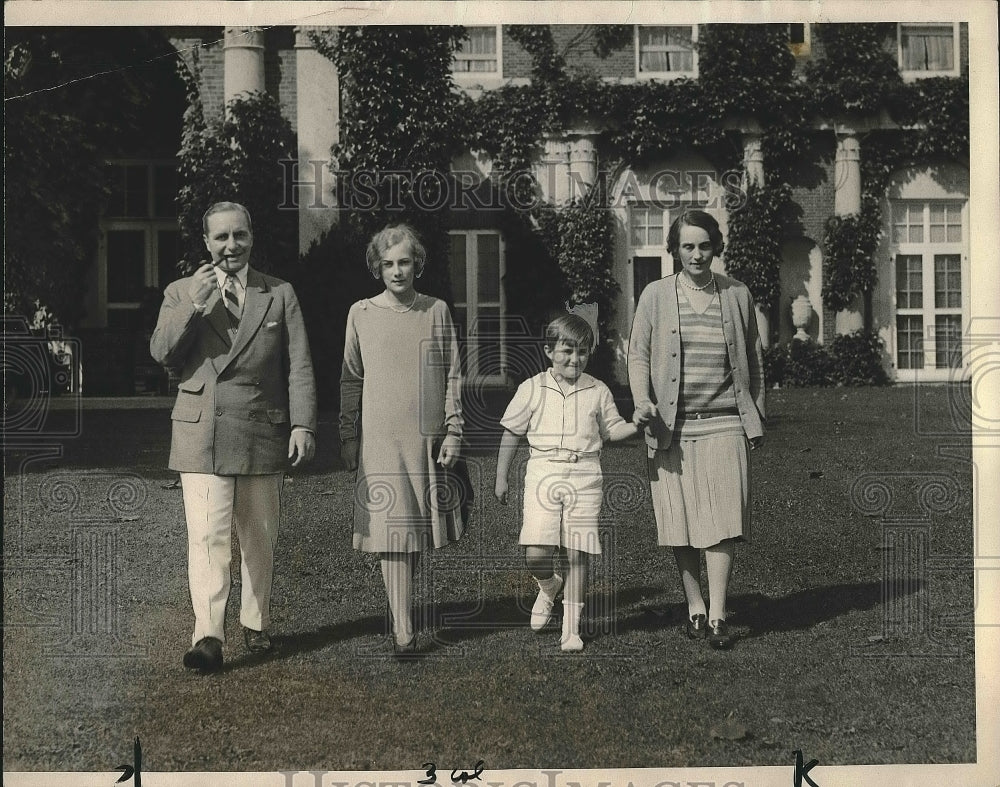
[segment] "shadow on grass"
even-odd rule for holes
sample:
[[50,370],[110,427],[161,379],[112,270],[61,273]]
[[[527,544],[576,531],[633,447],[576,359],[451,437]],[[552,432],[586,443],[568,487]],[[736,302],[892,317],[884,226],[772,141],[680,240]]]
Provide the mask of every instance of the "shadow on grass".
[[226,661],[223,671],[285,659],[324,648],[334,644],[365,637],[375,636],[386,633],[384,616],[366,616],[323,626],[313,630],[272,635],[273,650],[262,654],[242,654]]
[[[743,594],[730,599],[731,622],[741,630],[740,639],[751,639],[771,633],[805,629],[852,612],[870,610],[883,603],[884,586],[881,580],[861,583],[846,583],[802,590],[782,597],[770,597],[760,593]],[[459,645],[481,639],[502,630],[527,629],[532,597],[519,595],[476,599],[468,601],[426,602],[414,609],[418,629],[433,632],[432,639],[437,646]],[[667,591],[661,586],[638,586],[615,592],[598,592],[589,594],[586,613],[599,631],[598,638],[622,636],[631,631],[655,632],[681,625],[685,618],[686,605],[682,603],[657,603],[657,596]],[[274,650],[262,655],[241,655],[226,663],[225,671],[276,660],[285,659],[352,640],[386,635],[388,631],[386,615],[371,615],[320,627],[314,630],[273,636]],[[910,581],[892,589],[890,596],[897,599],[920,592],[923,586],[920,581]]]
[[746,638],[757,637],[769,632],[786,631],[809,628],[817,623],[833,619],[854,611],[863,611],[875,608],[883,603],[885,594],[894,599],[920,592],[924,585],[922,580],[912,579],[886,588],[881,580],[863,583],[841,584],[802,590],[783,597],[774,598],[758,593],[740,595],[732,600],[732,608],[737,614],[736,623],[750,628]]
[[[807,629],[821,622],[831,620],[855,611],[866,611],[882,605],[885,592],[894,600],[920,592],[924,586],[921,580],[911,580],[886,589],[881,580],[861,583],[847,583],[807,589],[779,597],[770,597],[760,593],[742,594],[731,598],[728,605],[732,615],[731,622],[747,632],[741,638],[754,638],[772,632]],[[620,620],[615,632],[621,634],[633,630],[650,631],[683,624],[687,605],[680,603],[660,606],[647,605]]]

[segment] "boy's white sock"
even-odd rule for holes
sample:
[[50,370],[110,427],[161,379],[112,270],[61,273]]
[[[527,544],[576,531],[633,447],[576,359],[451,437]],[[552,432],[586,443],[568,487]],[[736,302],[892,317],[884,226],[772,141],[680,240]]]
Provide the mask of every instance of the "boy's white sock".
[[551,618],[554,602],[554,598],[559,592],[562,586],[562,577],[556,574],[549,578],[542,580],[536,579],[540,589],[531,611],[530,624],[533,631],[541,631],[548,623]]
[[564,599],[563,604],[564,609],[562,626],[561,651],[582,651],[584,646],[579,632],[581,614],[584,604],[580,602],[569,602]]
[[541,591],[545,593],[550,599],[554,599],[558,593],[562,586],[562,577],[554,572],[552,576],[546,579],[535,579]]

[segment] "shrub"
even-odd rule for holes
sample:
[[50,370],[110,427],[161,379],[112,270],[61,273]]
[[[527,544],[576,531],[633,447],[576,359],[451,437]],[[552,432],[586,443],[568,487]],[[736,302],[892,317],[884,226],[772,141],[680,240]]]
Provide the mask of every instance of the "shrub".
[[890,382],[882,362],[882,353],[885,343],[875,334],[859,331],[848,335],[837,336],[832,343],[830,350],[835,363],[839,384],[851,386],[874,385],[886,385]]
[[883,343],[877,335],[860,331],[848,335],[839,336],[829,345],[820,345],[813,342],[793,340],[790,344],[774,346],[765,350],[764,357],[765,384],[769,387],[846,386],[885,385],[891,383],[882,364]]
[[365,251],[369,238],[359,221],[347,214],[330,230],[318,242],[314,242],[298,264],[282,272],[293,286],[300,302],[309,339],[319,403],[323,409],[339,406],[339,386],[343,357],[347,313],[354,302],[381,292],[383,285],[371,276],[366,266]]

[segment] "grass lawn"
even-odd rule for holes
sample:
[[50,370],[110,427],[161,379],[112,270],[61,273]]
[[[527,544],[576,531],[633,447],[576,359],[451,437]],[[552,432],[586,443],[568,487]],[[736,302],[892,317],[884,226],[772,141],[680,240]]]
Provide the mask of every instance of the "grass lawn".
[[425,635],[436,640],[430,656],[403,664],[385,656],[384,593],[376,561],[351,549],[353,478],[337,464],[333,413],[322,419],[318,460],[286,481],[272,611],[276,654],[252,659],[243,652],[232,593],[226,671],[206,678],[189,673],[180,664],[193,625],[186,581],[186,540],[180,492],[166,468],[170,423],[164,411],[83,412],[83,435],[52,447],[7,453],[4,512],[4,769],[107,771],[130,759],[133,737],[141,736],[145,771],[240,771],[294,769],[403,769],[422,779],[421,764],[433,760],[444,773],[484,760],[486,769],[790,765],[794,748],[825,764],[972,762],[976,759],[973,645],[972,476],[969,428],[952,422],[959,388],[923,387],[771,391],[767,442],[753,454],[753,542],[738,548],[729,609],[740,641],[727,653],[684,639],[679,627],[685,610],[670,552],[657,547],[639,441],[611,445],[602,456],[606,480],[605,555],[595,564],[586,618],[591,634],[583,654],[560,654],[557,628],[537,636],[526,627],[534,586],[520,563],[518,502],[504,509],[491,496],[496,455],[480,447],[468,459],[477,496],[474,519],[463,541],[423,558],[418,592]]

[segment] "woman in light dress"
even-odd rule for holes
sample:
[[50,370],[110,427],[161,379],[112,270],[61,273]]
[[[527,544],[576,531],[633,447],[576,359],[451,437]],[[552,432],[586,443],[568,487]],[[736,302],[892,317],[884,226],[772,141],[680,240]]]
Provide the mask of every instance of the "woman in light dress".
[[398,654],[416,652],[416,638],[411,611],[413,578],[420,552],[458,540],[464,531],[462,492],[449,470],[459,458],[463,426],[461,403],[461,373],[455,329],[446,303],[418,292],[414,286],[424,271],[426,252],[415,231],[406,224],[385,227],[372,238],[366,253],[369,270],[386,288],[377,296],[357,302],[349,309],[341,383],[340,433],[343,459],[349,469],[358,469],[355,488],[353,548],[378,554],[393,624],[394,645]]

